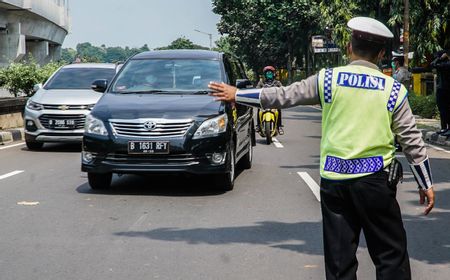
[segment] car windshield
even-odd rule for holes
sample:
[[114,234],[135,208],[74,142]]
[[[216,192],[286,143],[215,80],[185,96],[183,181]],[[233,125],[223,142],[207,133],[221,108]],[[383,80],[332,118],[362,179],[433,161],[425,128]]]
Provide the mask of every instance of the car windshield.
[[146,60],[131,60],[126,64],[113,85],[112,88],[115,93],[146,93],[168,92],[185,93],[208,92],[208,85],[210,81],[222,81],[222,72],[219,60],[182,59],[148,59]]
[[46,84],[45,89],[90,89],[93,81],[100,79],[105,79],[110,81],[113,77],[115,73],[115,69],[111,68],[62,68],[54,75],[50,81]]

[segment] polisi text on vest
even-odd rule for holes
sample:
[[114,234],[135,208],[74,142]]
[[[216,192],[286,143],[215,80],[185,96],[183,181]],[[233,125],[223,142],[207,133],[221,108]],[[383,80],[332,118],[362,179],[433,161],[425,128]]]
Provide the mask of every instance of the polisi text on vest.
[[338,75],[338,80],[337,84],[340,86],[356,88],[368,89],[373,90],[384,90],[385,88],[386,80],[383,78],[370,75],[345,72],[340,72]]

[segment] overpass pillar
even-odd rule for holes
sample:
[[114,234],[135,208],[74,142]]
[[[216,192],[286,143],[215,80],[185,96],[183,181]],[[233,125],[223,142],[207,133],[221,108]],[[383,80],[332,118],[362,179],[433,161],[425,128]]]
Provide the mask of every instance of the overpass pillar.
[[21,34],[21,22],[16,22],[14,23],[5,23],[5,28],[1,28],[0,33],[0,67],[9,65],[12,62],[17,62],[21,60],[26,54],[26,40],[25,35]]
[[26,49],[27,53],[31,55],[31,56],[39,65],[43,65],[47,63],[51,60],[49,57],[50,52],[49,49],[49,45],[48,41],[31,40],[26,42]]

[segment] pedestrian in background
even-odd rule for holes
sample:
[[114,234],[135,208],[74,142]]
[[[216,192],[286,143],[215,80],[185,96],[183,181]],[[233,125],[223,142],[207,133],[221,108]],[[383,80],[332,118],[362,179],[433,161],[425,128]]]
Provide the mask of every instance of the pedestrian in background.
[[402,84],[403,84],[408,91],[410,90],[410,86],[411,76],[412,76],[407,67],[404,66],[404,57],[402,56],[394,56],[392,59],[393,78],[395,79]]
[[381,73],[376,65],[385,53],[385,43],[394,36],[385,25],[371,18],[359,17],[349,20],[348,25],[352,30],[352,38],[348,50],[352,62],[347,66],[323,69],[317,74],[287,87],[238,90],[234,86],[212,82],[209,87],[215,91],[212,95],[219,101],[235,102],[265,108],[285,108],[300,105],[320,104],[322,108],[322,129],[320,170],[321,178],[321,199],[326,279],[355,279],[358,263],[356,256],[361,229],[364,233],[369,252],[376,267],[377,280],[402,280],[411,279],[410,266],[407,250],[406,236],[398,203],[396,197],[397,184],[401,176],[401,166],[395,158],[394,135],[397,136],[419,186],[419,195],[422,205],[427,199],[427,203],[424,213],[428,214],[434,206],[434,193],[429,161],[420,131],[416,128],[415,121],[408,103],[406,88],[392,78]]
[[436,102],[440,113],[441,125],[441,129],[438,133],[444,136],[450,136],[450,57],[448,51],[441,51],[436,54],[435,60],[431,63],[431,67],[435,68],[437,73]]

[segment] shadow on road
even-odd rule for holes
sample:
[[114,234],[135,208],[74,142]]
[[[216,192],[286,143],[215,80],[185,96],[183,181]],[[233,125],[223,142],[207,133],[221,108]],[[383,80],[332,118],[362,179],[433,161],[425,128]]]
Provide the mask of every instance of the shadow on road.
[[45,143],[43,147],[39,150],[30,150],[26,147],[21,148],[22,151],[30,152],[35,153],[43,153],[47,152],[56,153],[81,153],[81,144],[76,144],[78,143],[72,144],[51,143]]
[[[133,238],[144,238],[172,242],[183,242],[194,245],[199,244],[219,245],[236,244],[266,245],[272,247],[306,254],[323,255],[322,234],[322,222],[309,222],[287,223],[272,221],[264,221],[253,225],[237,227],[205,228],[184,229],[180,228],[162,228],[146,231],[128,231],[114,233],[118,236]],[[403,215],[404,223],[408,237],[408,247],[410,258],[419,261],[431,264],[450,264],[450,234],[448,234],[450,217],[450,190],[436,192],[439,198],[438,209],[427,217],[416,215]],[[367,246],[362,236],[360,246],[364,248]],[[417,205],[417,201],[411,201],[412,204]]]
[[[450,189],[446,189],[441,191],[435,191],[436,195],[436,202],[435,209],[428,216],[418,215],[403,215],[404,223],[405,228],[408,234],[408,242],[409,254],[411,258],[433,264],[450,264],[450,258]],[[424,206],[418,204],[418,194],[417,196],[417,200],[409,201],[410,204],[419,207],[421,211]],[[417,194],[416,190],[410,192]]]
[[273,248],[284,249],[307,254],[322,255],[323,250],[321,238],[322,234],[322,227],[321,222],[309,222],[287,223],[269,221],[265,221],[249,226],[235,227],[213,228],[180,229],[174,228],[163,228],[141,232],[137,231],[121,232],[115,233],[118,236],[148,238],[150,239],[177,242],[185,242],[189,244],[208,244],[212,245],[229,244],[242,244],[267,245]]
[[[225,191],[218,189],[213,184],[213,178],[209,176],[168,175],[140,175],[125,175],[121,177],[117,176],[113,176],[113,181],[110,188],[106,190],[92,190],[87,182],[76,189],[78,193],[87,194],[112,195],[133,195],[156,196],[213,196],[225,194]],[[242,171],[237,171],[237,177],[241,172]]]

